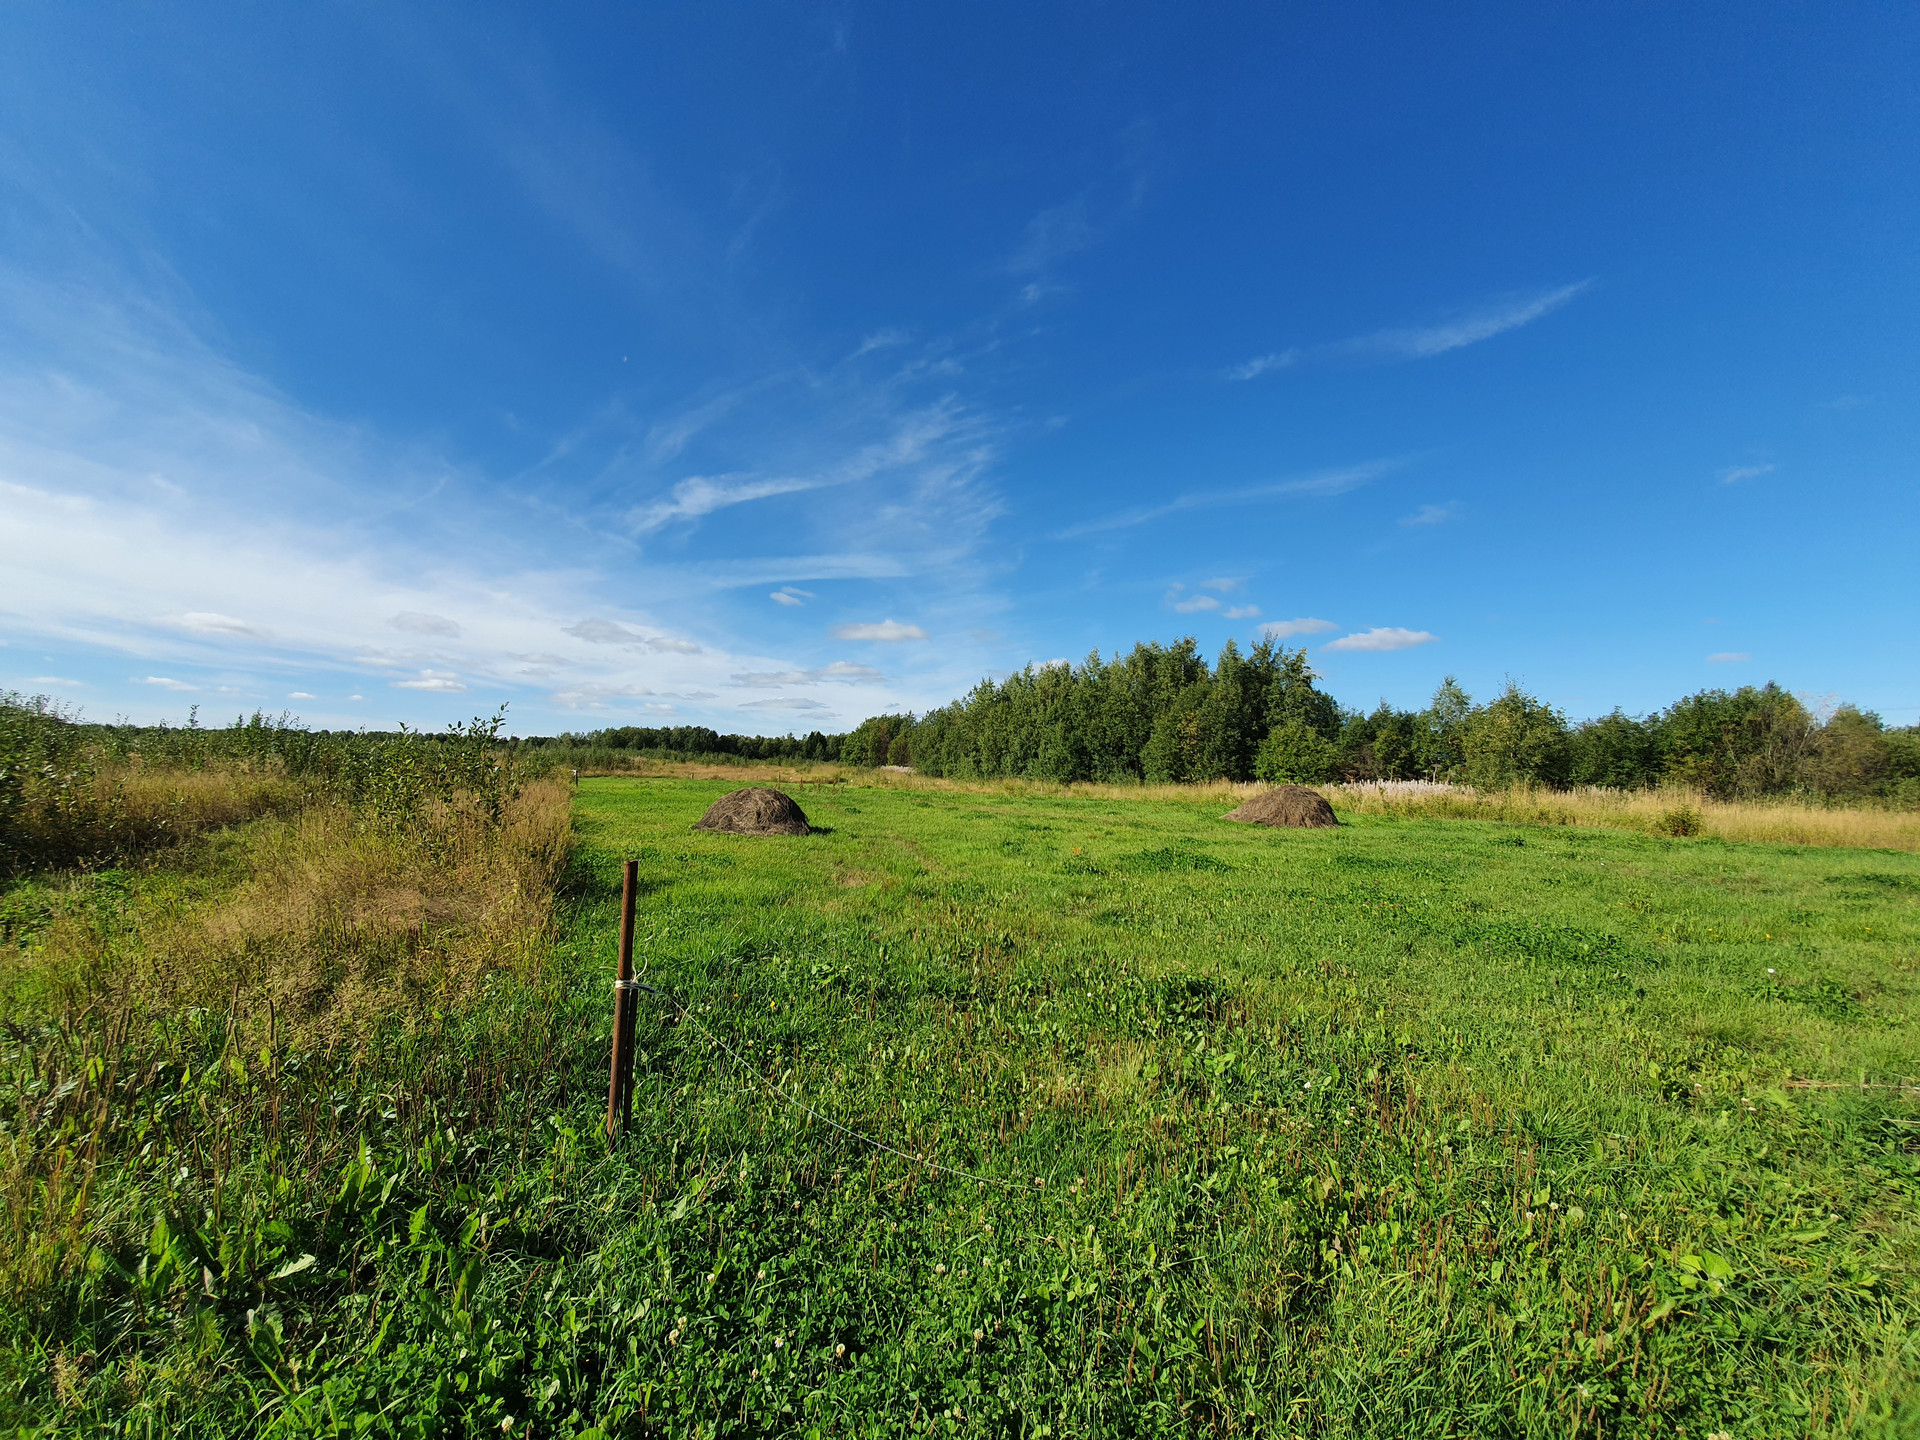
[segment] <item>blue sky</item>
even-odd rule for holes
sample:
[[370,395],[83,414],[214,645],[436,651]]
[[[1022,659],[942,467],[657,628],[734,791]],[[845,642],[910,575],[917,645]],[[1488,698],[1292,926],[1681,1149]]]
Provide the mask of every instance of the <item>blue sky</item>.
[[508,703],[520,734],[667,721],[762,733],[841,728],[883,709],[927,708],[1021,665],[1193,634],[1208,653],[1276,626],[1348,704],[1420,704],[1447,673],[1484,695],[1514,676],[1576,717],[1761,680],[1919,719],[1920,12],[1906,6],[1204,7],[1057,6],[267,7],[13,8],[0,84],[0,686],[56,693],[100,719],[291,709],[318,725],[436,724]]

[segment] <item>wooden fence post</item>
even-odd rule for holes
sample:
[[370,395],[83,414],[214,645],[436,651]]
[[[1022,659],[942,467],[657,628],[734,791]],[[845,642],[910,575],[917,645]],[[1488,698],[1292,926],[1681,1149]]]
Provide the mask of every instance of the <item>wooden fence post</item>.
[[637,881],[637,860],[627,860],[625,864],[617,974],[615,985],[614,1021],[606,1130],[609,1139],[617,1138],[627,1124],[631,1112],[634,1045],[634,1025],[638,996],[633,974],[633,934]]

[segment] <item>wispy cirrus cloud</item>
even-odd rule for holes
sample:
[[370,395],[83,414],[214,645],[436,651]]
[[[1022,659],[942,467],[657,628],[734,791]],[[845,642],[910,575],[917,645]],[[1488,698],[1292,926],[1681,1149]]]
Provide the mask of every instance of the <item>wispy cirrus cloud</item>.
[[716,477],[694,476],[673,485],[669,498],[636,508],[629,514],[629,522],[634,531],[644,535],[676,521],[696,519],[725,508],[757,500],[809,490],[830,482],[824,480],[795,478],[747,479],[726,476]]
[[1297,347],[1257,356],[1239,364],[1228,367],[1223,377],[1232,382],[1250,381],[1270,372],[1295,366],[1301,358],[1301,352]]
[[1052,538],[1066,540],[1145,524],[1183,512],[1255,503],[1265,500],[1337,496],[1359,488],[1401,466],[1404,462],[1396,458],[1322,471],[1293,479],[1236,489],[1187,493],[1160,504],[1140,506],[1067,527]]
[[1372,629],[1347,635],[1328,643],[1323,649],[1333,651],[1356,652],[1390,652],[1412,648],[1438,641],[1439,637],[1429,632],[1396,627],[1377,627]]
[[1414,528],[1432,526],[1444,523],[1455,517],[1460,509],[1456,501],[1445,504],[1424,504],[1417,510],[1400,518],[1398,524],[1403,527]]
[[806,591],[792,585],[788,585],[770,593],[769,598],[778,604],[788,607],[799,607],[804,605],[807,599],[815,598],[814,592]]
[[1354,360],[1390,363],[1430,358],[1469,346],[1530,324],[1559,309],[1595,285],[1588,279],[1545,291],[1505,296],[1462,311],[1430,325],[1390,328],[1310,347],[1294,347],[1258,356],[1224,370],[1223,379],[1240,383],[1314,360]]
[[1718,652],[1708,655],[1706,659],[1708,664],[1728,664],[1749,662],[1752,658],[1749,652]]
[[1729,467],[1720,471],[1718,477],[1723,484],[1737,484],[1760,477],[1773,472],[1777,467],[1771,463]]

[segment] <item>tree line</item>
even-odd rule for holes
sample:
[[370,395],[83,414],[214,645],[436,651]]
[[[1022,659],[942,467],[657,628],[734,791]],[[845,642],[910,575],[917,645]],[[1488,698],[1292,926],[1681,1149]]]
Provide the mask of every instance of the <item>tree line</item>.
[[999,681],[984,680],[962,699],[924,714],[872,716],[840,741],[839,758],[848,764],[908,764],[921,773],[962,778],[1017,776],[1054,781],[1178,783],[1219,780],[1313,783],[1424,779],[1498,788],[1521,785],[1635,788],[1678,783],[1726,798],[1799,792],[1920,802],[1920,727],[1888,728],[1878,716],[1847,705],[1822,715],[1776,684],[1703,690],[1648,716],[1612,713],[1577,723],[1515,683],[1479,702],[1449,676],[1419,710],[1348,708],[1320,689],[1305,652],[1264,641],[1245,654],[1230,640],[1210,667],[1191,637],[1169,645],[1146,642],[1108,660],[1095,652],[1079,665],[1033,666]]

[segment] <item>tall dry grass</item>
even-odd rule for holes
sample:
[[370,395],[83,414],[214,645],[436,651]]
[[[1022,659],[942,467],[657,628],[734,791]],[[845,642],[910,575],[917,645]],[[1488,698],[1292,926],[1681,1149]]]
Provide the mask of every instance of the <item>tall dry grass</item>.
[[[1596,826],[1656,835],[1813,846],[1920,850],[1920,812],[1862,803],[1844,805],[1785,800],[1722,801],[1690,789],[1626,791],[1591,788],[1563,791],[1534,788],[1481,792],[1470,787],[1420,781],[1314,786],[1337,808],[1351,813],[1435,819],[1469,819],[1534,826]],[[591,772],[608,776],[697,778],[749,784],[848,785],[978,794],[1040,795],[1234,805],[1270,787],[1260,782],[1219,781],[1176,785],[1076,783],[1070,785],[1015,778],[959,780],[828,763],[760,764],[747,776],[737,766],[647,760],[627,769]]]
[[[508,802],[499,825],[458,806],[434,805],[408,832],[372,826],[341,801],[317,800],[288,816],[261,819],[238,837],[243,880],[210,900],[159,904],[134,917],[79,903],[58,908],[28,955],[17,946],[0,949],[0,969],[30,965],[58,992],[68,1014],[87,1005],[145,1015],[217,1007],[248,1028],[271,1025],[281,1036],[337,1045],[374,1025],[458,1002],[487,975],[503,970],[525,973],[537,964],[552,925],[554,896],[569,842],[569,787],[555,778],[529,782]],[[206,817],[247,799],[214,783],[203,787]]]

